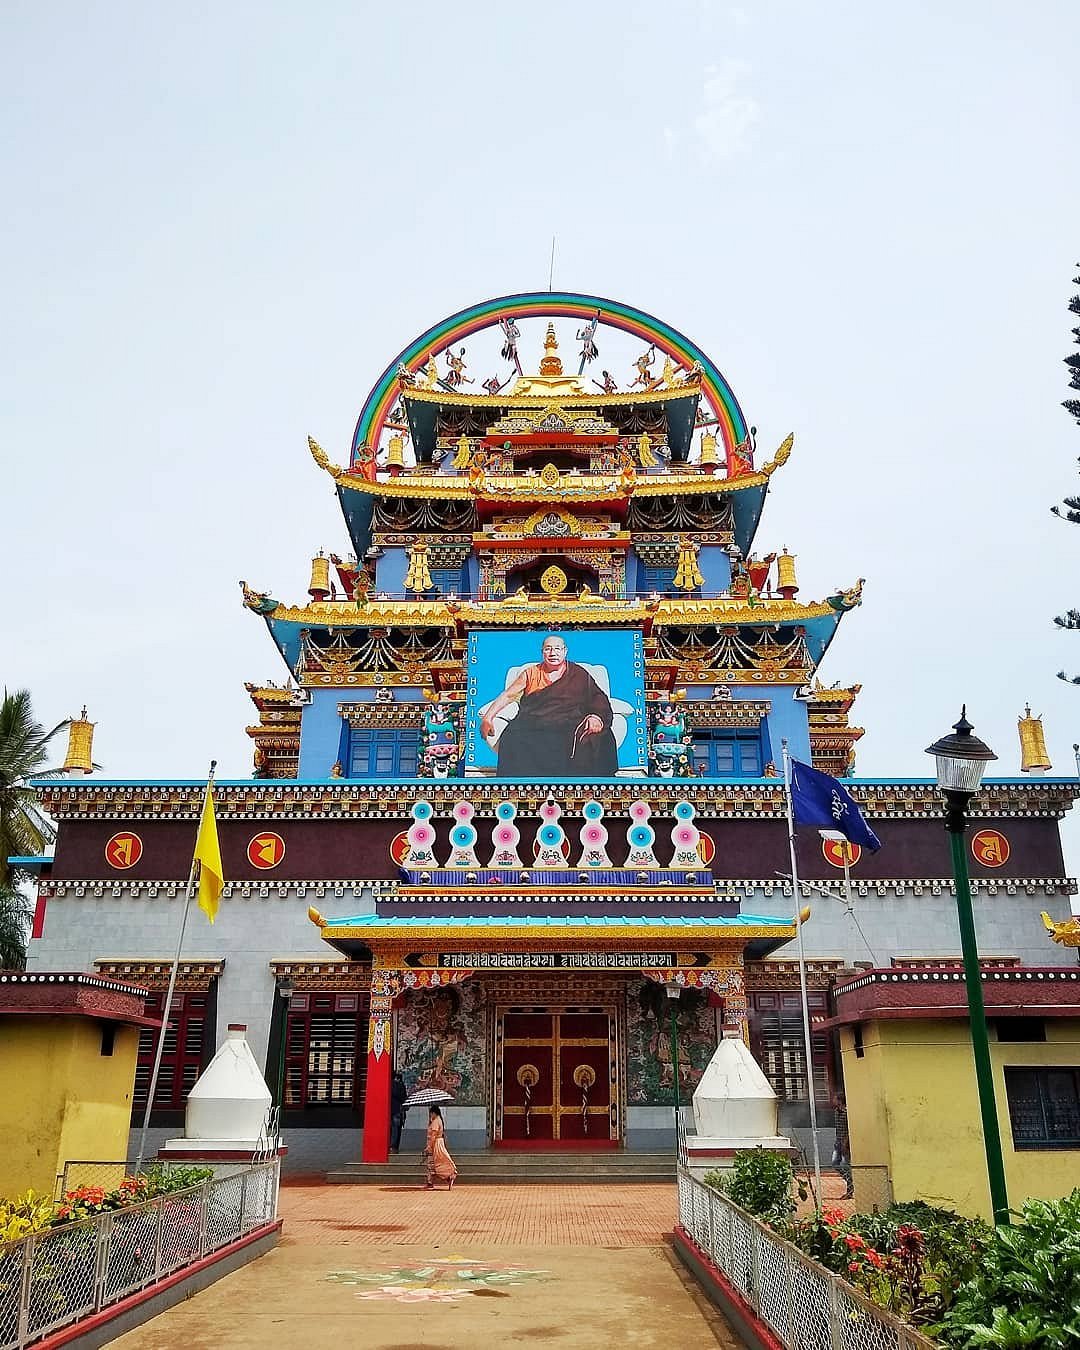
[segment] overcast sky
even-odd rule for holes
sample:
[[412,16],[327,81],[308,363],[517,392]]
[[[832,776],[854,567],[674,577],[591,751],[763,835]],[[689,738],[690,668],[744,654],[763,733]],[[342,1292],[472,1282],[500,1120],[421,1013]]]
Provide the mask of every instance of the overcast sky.
[[1080,530],[1052,519],[1048,507],[1077,484],[1080,432],[1063,411],[1078,219],[1074,6],[1062,3],[786,3],[458,5],[56,3],[10,0],[0,8],[0,82],[4,91],[2,421],[5,455],[2,683],[31,689],[40,719],[51,723],[88,705],[97,726],[95,756],[111,777],[199,777],[214,756],[226,777],[250,772],[248,680],[285,677],[261,621],[240,608],[239,577],[288,601],[303,600],[313,550],[348,547],[329,479],[311,464],[307,433],[342,462],[362,400],[388,360],[429,323],[491,295],[547,286],[551,234],[556,234],[555,286],[622,299],[669,321],[708,351],[730,381],[767,454],[794,430],[795,452],[772,486],[757,546],[796,551],[804,601],[867,577],[863,607],[846,618],[820,672],[824,681],[860,681],[861,775],[922,775],[932,767],[922,750],[967,708],[1007,773],[1019,767],[1016,720],[1027,699],[1044,717],[1055,772],[1071,772],[1080,728],[1080,692],[1054,678],[1061,666],[1080,673],[1080,636],[1057,633],[1051,616],[1080,601]]

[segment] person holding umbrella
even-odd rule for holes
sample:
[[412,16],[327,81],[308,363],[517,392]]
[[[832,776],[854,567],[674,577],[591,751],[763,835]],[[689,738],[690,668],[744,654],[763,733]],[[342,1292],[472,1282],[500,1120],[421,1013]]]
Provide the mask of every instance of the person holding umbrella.
[[412,1093],[403,1103],[404,1107],[416,1105],[429,1105],[429,1113],[426,1144],[422,1157],[425,1163],[426,1173],[425,1188],[434,1189],[436,1179],[447,1181],[447,1190],[452,1188],[457,1176],[457,1168],[446,1146],[444,1124],[439,1103],[453,1100],[451,1094],[442,1089],[424,1088]]

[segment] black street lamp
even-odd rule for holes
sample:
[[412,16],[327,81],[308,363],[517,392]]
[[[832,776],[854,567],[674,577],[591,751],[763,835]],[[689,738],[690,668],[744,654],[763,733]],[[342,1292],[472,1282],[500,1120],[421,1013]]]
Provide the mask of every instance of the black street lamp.
[[966,718],[966,705],[952,735],[941,738],[926,750],[936,758],[937,782],[947,801],[946,826],[950,840],[972,1045],[975,1065],[992,1210],[996,1223],[1008,1223],[1009,1208],[998,1118],[965,845],[968,805],[978,790],[987,764],[998,758],[983,741],[973,735],[973,728]]

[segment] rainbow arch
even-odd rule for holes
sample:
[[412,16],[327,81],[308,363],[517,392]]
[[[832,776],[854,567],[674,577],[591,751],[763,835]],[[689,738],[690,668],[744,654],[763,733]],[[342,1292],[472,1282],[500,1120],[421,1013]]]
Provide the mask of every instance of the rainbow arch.
[[416,371],[432,350],[442,351],[446,346],[491,326],[500,316],[510,314],[516,318],[555,317],[589,320],[599,309],[602,323],[638,337],[688,368],[696,361],[702,369],[702,391],[719,419],[719,430],[726,449],[734,449],[747,435],[746,423],[735,395],[719,370],[698,346],[668,324],[627,304],[598,297],[566,292],[537,292],[496,297],[455,313],[426,330],[390,362],[362,407],[353,440],[353,455],[361,445],[375,446],[399,391],[397,372],[401,364]]

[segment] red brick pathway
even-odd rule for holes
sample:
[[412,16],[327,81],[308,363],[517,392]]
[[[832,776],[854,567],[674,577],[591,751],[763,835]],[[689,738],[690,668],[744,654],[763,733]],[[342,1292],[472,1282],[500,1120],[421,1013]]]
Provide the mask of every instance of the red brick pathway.
[[351,1246],[474,1244],[627,1248],[660,1245],[676,1220],[677,1193],[675,1184],[469,1185],[459,1182],[453,1190],[353,1185],[284,1186],[280,1192],[279,1211],[284,1220],[283,1241]]

